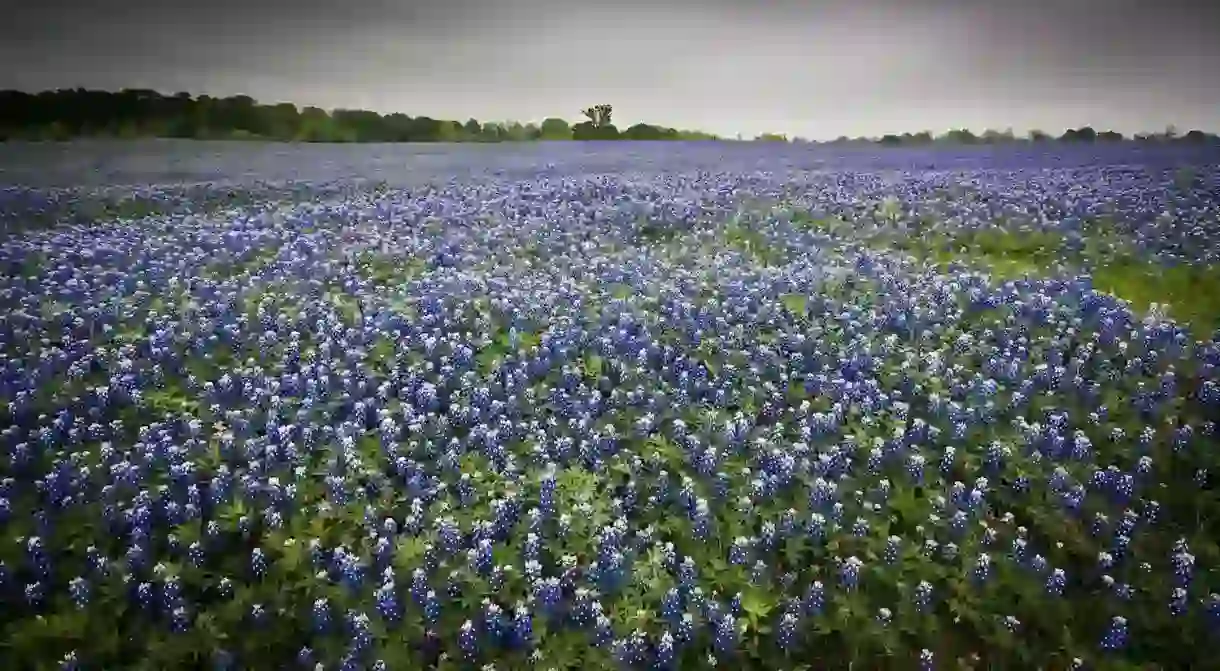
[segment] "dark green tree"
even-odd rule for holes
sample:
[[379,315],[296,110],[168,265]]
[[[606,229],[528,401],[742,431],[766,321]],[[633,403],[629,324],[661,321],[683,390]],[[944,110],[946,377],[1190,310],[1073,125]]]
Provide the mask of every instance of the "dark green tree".
[[974,133],[967,129],[955,129],[948,132],[942,139],[951,144],[974,144],[978,141],[978,137]]
[[551,117],[544,120],[540,127],[541,139],[546,140],[568,140],[572,139],[572,129],[567,121],[563,119]]
[[638,123],[626,129],[622,134],[622,139],[645,141],[652,141],[665,139],[662,128],[642,123]]

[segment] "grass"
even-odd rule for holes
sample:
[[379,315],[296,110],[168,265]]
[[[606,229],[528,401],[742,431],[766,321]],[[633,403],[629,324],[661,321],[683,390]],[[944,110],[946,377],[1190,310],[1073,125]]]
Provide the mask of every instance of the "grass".
[[394,287],[417,279],[425,274],[428,270],[428,265],[423,259],[413,256],[394,257],[375,253],[368,253],[361,260],[360,268],[363,275],[372,282],[378,285]]
[[876,241],[878,246],[905,251],[934,264],[947,266],[954,263],[983,267],[996,279],[1005,280],[1048,275],[1064,262],[1065,248],[1063,237],[1047,232],[1009,232],[998,228],[978,231],[965,231],[951,236],[943,234],[906,236],[902,237],[886,236]]
[[684,227],[661,220],[643,219],[637,223],[636,234],[641,244],[654,244],[671,242],[685,231]]
[[874,239],[875,247],[901,250],[938,266],[957,264],[984,270],[998,281],[1050,277],[1071,273],[1090,274],[1096,289],[1126,300],[1137,315],[1146,312],[1155,302],[1173,319],[1189,325],[1194,336],[1201,339],[1209,337],[1220,325],[1220,272],[1217,266],[1193,264],[1168,265],[1141,255],[1118,237],[1103,230],[1087,229],[1080,244],[1074,244],[1064,235],[1050,231],[1016,231],[995,228],[962,232],[951,236],[944,234]]
[[1167,312],[1176,320],[1190,324],[1192,332],[1196,338],[1204,339],[1220,327],[1220,267],[1181,264],[1170,266],[1127,258],[1119,258],[1094,268],[1092,277],[1096,288],[1124,299],[1137,311],[1145,311],[1154,303],[1169,306]]
[[274,261],[281,250],[278,247],[253,251],[245,258],[237,258],[231,261],[218,261],[209,264],[200,271],[200,276],[212,279],[219,280],[244,274],[255,274]]
[[735,222],[727,226],[724,232],[724,238],[726,246],[735,250],[752,259],[764,267],[780,265],[783,261],[783,256],[773,243],[772,245],[763,234],[739,222]]

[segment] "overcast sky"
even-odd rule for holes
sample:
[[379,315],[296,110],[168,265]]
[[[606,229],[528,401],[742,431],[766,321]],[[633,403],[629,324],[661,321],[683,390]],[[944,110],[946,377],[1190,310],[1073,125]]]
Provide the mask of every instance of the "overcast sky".
[[1086,124],[1130,133],[1176,127],[1220,131],[1220,9],[1206,9],[1214,0],[625,0],[596,3],[581,0],[130,0],[5,0],[0,28],[0,88],[131,87],[221,95],[246,93],[263,102],[372,109],[463,120],[538,120],[551,115],[579,121],[582,108],[601,102],[613,103],[618,127],[642,121],[732,135],[776,131],[815,139],[958,127],[1053,131]]

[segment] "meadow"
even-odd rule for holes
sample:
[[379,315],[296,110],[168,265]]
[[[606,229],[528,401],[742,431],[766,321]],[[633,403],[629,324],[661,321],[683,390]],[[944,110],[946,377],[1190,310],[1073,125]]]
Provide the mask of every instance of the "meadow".
[[716,143],[460,147],[104,144],[12,147],[0,162],[0,657],[10,669],[1098,669],[1220,669],[1211,652],[1220,641],[1220,456],[1220,149],[1118,145],[895,149]]

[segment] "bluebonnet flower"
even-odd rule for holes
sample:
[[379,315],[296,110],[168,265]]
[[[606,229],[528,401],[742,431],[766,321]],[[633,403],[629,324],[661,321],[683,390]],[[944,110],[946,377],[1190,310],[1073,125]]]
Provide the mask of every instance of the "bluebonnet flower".
[[1048,593],[1057,596],[1062,595],[1066,582],[1066,573],[1061,569],[1055,568],[1047,579],[1045,588]]
[[201,543],[197,541],[190,543],[187,552],[187,558],[191,565],[197,568],[201,568],[205,560],[205,552]]
[[1176,586],[1183,587],[1189,585],[1193,575],[1193,570],[1195,561],[1195,557],[1187,551],[1184,543],[1180,543],[1171,557],[1171,562]]
[[250,606],[249,613],[250,622],[257,627],[264,625],[269,621],[269,615],[263,605],[259,603],[255,603]]
[[[135,597],[141,608],[150,609],[153,607],[154,597],[154,589],[152,584],[147,582],[143,582],[136,585]],[[223,578],[220,585],[220,592],[223,596],[227,596],[225,590],[226,584]]]
[[516,641],[521,645],[531,645],[533,637],[533,623],[532,616],[528,608],[523,604],[517,606],[514,611],[513,628]]
[[722,653],[732,651],[736,646],[738,642],[738,634],[736,622],[733,616],[725,613],[715,625],[713,639],[713,643],[715,650]]
[[83,608],[89,603],[91,590],[89,582],[84,577],[75,577],[69,583],[69,590],[72,601],[79,608]]
[[1214,631],[1220,628],[1220,594],[1214,593],[1209,594],[1205,602],[1205,609],[1208,626]]
[[1045,573],[1048,567],[1047,559],[1040,554],[1035,554],[1033,558],[1030,561],[1030,566],[1033,571],[1038,574]]
[[182,605],[178,605],[170,610],[170,629],[175,633],[184,633],[189,629],[191,622],[190,614],[187,608]]
[[682,601],[681,596],[677,588],[669,588],[662,597],[660,613],[663,618],[670,620],[675,620],[680,618],[682,613]]
[[372,645],[373,637],[368,616],[362,612],[348,611],[345,617],[347,624],[349,636],[348,642],[351,650],[357,652],[365,651]]
[[267,567],[267,560],[261,548],[254,548],[251,552],[251,557],[250,561],[251,569],[255,575],[261,578],[266,575]]
[[430,590],[425,594],[424,605],[424,616],[426,621],[430,624],[434,624],[439,620],[440,614],[440,602],[435,592]]
[[884,561],[888,564],[893,564],[897,562],[901,547],[901,537],[891,535],[888,537],[884,552]]
[[955,513],[950,522],[950,528],[955,536],[960,538],[966,531],[967,521],[966,512],[960,510]]
[[989,555],[985,553],[979,555],[972,570],[972,576],[974,580],[981,583],[985,582],[989,579],[991,572],[991,559]]
[[1116,616],[1111,619],[1109,627],[1102,639],[1101,646],[1102,650],[1112,651],[1124,649],[1127,644],[1128,636],[1126,619],[1120,616]]
[[729,560],[731,564],[738,565],[745,565],[747,562],[747,554],[750,542],[746,537],[737,537],[733,542],[729,554]]
[[506,627],[504,615],[500,606],[485,598],[483,601],[483,631],[488,641],[494,643],[504,639]]
[[331,608],[328,602],[325,598],[318,598],[313,603],[311,610],[311,619],[314,630],[320,633],[328,630],[331,623]]
[[792,613],[785,613],[781,618],[777,630],[777,641],[781,649],[787,650],[791,648],[794,642],[799,622],[797,616]]
[[928,581],[920,581],[914,591],[914,602],[918,611],[925,612],[930,607],[933,591],[933,587]]
[[376,605],[378,612],[383,619],[392,622],[398,621],[402,616],[402,607],[395,591],[395,586],[392,580],[383,584],[375,593]]
[[594,632],[593,639],[593,644],[598,647],[606,647],[613,641],[613,631],[611,621],[607,616],[599,614],[595,618],[593,622],[593,628]]
[[656,647],[656,660],[658,665],[662,668],[668,668],[674,664],[676,656],[676,641],[673,635],[668,631],[664,631],[659,638]]
[[1171,614],[1176,617],[1185,614],[1188,606],[1188,594],[1186,590],[1180,587],[1177,587],[1172,590],[1170,597],[1169,608]]

